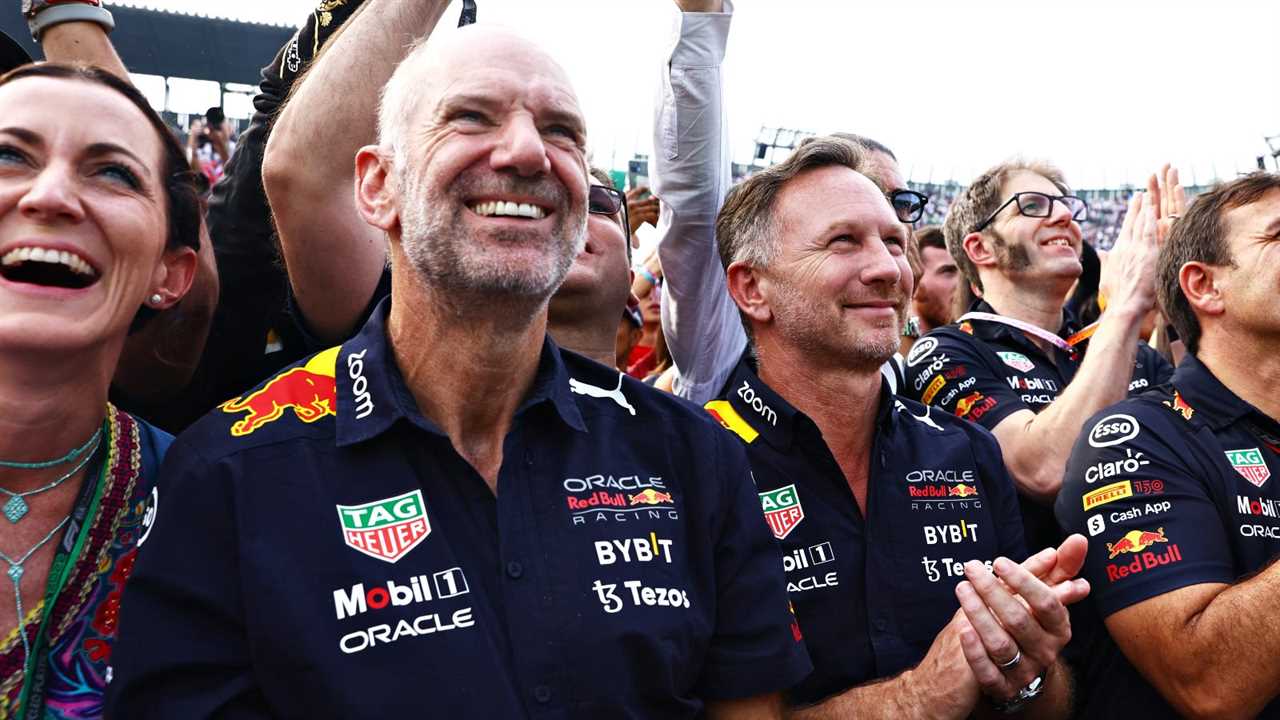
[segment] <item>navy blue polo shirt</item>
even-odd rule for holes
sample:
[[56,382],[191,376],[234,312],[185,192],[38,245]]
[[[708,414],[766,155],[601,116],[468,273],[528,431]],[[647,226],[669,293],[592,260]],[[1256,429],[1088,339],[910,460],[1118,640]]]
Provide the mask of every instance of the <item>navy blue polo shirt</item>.
[[[1046,353],[1022,331],[1001,323],[976,319],[935,329],[916,342],[906,360],[906,381],[903,394],[969,420],[992,430],[1011,413],[1025,409],[1038,413],[1047,408],[1070,383],[1081,364],[1088,342],[1080,344],[1075,355],[1055,347]],[[1051,508],[1023,498],[1021,504],[1028,545],[1036,549],[1060,544],[1062,538]],[[1138,393],[1167,381],[1174,369],[1156,350],[1140,342],[1129,392]],[[1080,329],[1078,321],[1067,313],[1059,335],[1066,339]],[[986,301],[978,300],[970,310],[998,314]]]
[[705,408],[741,439],[748,451],[764,515],[781,546],[790,597],[814,666],[813,674],[789,695],[794,704],[810,704],[845,689],[896,674],[917,664],[959,607],[953,587],[964,578],[962,563],[976,559],[989,563],[1002,555],[1020,562],[1026,554],[1014,488],[997,444],[987,430],[893,395],[883,384],[877,414],[864,515],[817,425],[762,382],[745,362],[740,362],[722,399],[709,402]]
[[779,551],[761,517],[745,454],[702,410],[544,341],[535,382],[506,435],[496,496],[417,407],[385,338],[386,302],[355,338],[289,369],[203,419],[175,443],[165,462],[155,520],[124,599],[109,708],[119,718],[289,717],[678,718],[699,716],[707,700],[745,697],[784,690],[808,675],[810,665],[788,606]]
[[[1178,367],[1170,383],[1101,411],[1088,421],[1072,452],[1063,489],[1054,508],[1065,530],[1087,534],[1091,544],[1082,576],[1091,581],[1091,600],[1104,616],[1159,595],[1197,583],[1233,583],[1264,568],[1280,550],[1280,423],[1234,395],[1196,358],[1189,355]],[[1086,709],[1086,717],[1119,718],[1173,716],[1174,712],[1132,666],[1108,636],[1106,648],[1093,661],[1102,671],[1100,684]],[[1271,702],[1263,716],[1280,718],[1280,703]]]

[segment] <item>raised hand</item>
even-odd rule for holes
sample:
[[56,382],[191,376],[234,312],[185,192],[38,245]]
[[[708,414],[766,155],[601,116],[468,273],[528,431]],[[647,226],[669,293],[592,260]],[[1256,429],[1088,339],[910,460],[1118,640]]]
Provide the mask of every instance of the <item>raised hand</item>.
[[[1160,242],[1158,231],[1157,207],[1160,202],[1157,183],[1153,183],[1157,190],[1136,194],[1131,198],[1116,241],[1103,267],[1099,287],[1100,298],[1105,298],[1107,312],[1119,311],[1133,314],[1137,319],[1144,316],[1155,306],[1155,285],[1156,265]],[[1180,195],[1180,186],[1175,186],[1170,198]]]
[[627,208],[630,227],[629,232],[634,235],[638,228],[646,222],[656,227],[658,222],[660,207],[659,200],[656,196],[648,195],[649,189],[645,186],[638,186],[633,188],[626,193]]
[[1167,238],[1174,222],[1186,210],[1186,196],[1184,188],[1179,183],[1178,171],[1169,164],[1165,164],[1158,173],[1151,176],[1148,181],[1148,192],[1155,196],[1154,206],[1157,214],[1157,238],[1160,245]]

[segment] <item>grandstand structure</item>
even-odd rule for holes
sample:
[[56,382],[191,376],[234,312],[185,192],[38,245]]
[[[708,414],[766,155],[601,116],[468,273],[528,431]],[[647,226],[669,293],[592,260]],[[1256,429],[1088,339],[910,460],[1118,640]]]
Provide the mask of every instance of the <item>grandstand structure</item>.
[[[233,122],[247,118],[251,110],[249,103],[260,79],[260,72],[295,33],[295,27],[249,22],[110,4],[117,26],[110,38],[121,58],[150,102],[170,124],[182,130],[186,126],[187,112],[174,112],[170,105],[170,90],[183,82],[201,81],[217,84],[204,108],[214,104],[224,106]],[[33,58],[42,59],[43,53],[32,39],[18,2],[12,2],[0,13],[0,29],[20,44]]]
[[[1129,200],[1140,188],[1123,186],[1115,188],[1073,189],[1074,194],[1085,200],[1088,205],[1088,216],[1081,224],[1084,240],[1100,250],[1108,250],[1113,246],[1120,229]],[[762,127],[756,138],[752,162],[732,164],[732,179],[735,184],[757,171],[782,161],[806,138],[814,136],[812,132],[783,128]],[[955,181],[935,182],[919,182],[908,180],[908,188],[926,194],[930,199],[923,218],[917,223],[917,227],[928,224],[942,225],[950,206],[967,186]],[[629,175],[648,175],[648,156],[638,155],[630,162]],[[1209,185],[1184,187],[1189,198],[1208,189]],[[1271,153],[1280,165],[1280,142]],[[1280,141],[1280,136],[1275,136],[1267,141]]]

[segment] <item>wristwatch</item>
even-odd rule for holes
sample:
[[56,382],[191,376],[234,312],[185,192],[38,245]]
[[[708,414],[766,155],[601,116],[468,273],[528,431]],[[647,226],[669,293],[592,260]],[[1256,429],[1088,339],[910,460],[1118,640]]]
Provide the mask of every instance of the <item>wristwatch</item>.
[[1007,700],[1001,701],[990,699],[992,706],[1001,713],[1009,714],[1017,712],[1033,699],[1042,693],[1045,687],[1046,672],[1042,672],[1025,687],[1019,690],[1015,696]]
[[94,22],[103,28],[104,32],[109,33],[114,29],[114,19],[110,12],[101,6],[101,0],[22,0],[22,12],[27,21],[33,40],[39,42],[41,34],[47,28],[60,23],[80,21]]

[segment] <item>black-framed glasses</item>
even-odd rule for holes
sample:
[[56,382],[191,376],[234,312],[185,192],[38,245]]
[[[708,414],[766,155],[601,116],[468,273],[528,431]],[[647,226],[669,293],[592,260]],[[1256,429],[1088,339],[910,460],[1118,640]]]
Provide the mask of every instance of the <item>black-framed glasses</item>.
[[1038,192],[1020,192],[1015,194],[992,213],[981,223],[974,227],[973,232],[980,232],[992,223],[1000,212],[1012,203],[1016,203],[1019,213],[1024,216],[1036,218],[1046,218],[1052,215],[1054,202],[1061,202],[1071,215],[1073,221],[1079,222],[1087,219],[1088,204],[1081,198],[1067,195],[1063,196],[1056,196]]
[[921,193],[905,189],[898,189],[885,194],[899,219],[902,223],[912,224],[920,220],[924,213],[929,197]]
[[588,211],[592,213],[612,216],[620,214],[624,234],[629,234],[629,220],[625,195],[618,190],[602,185],[590,185],[588,200]]

